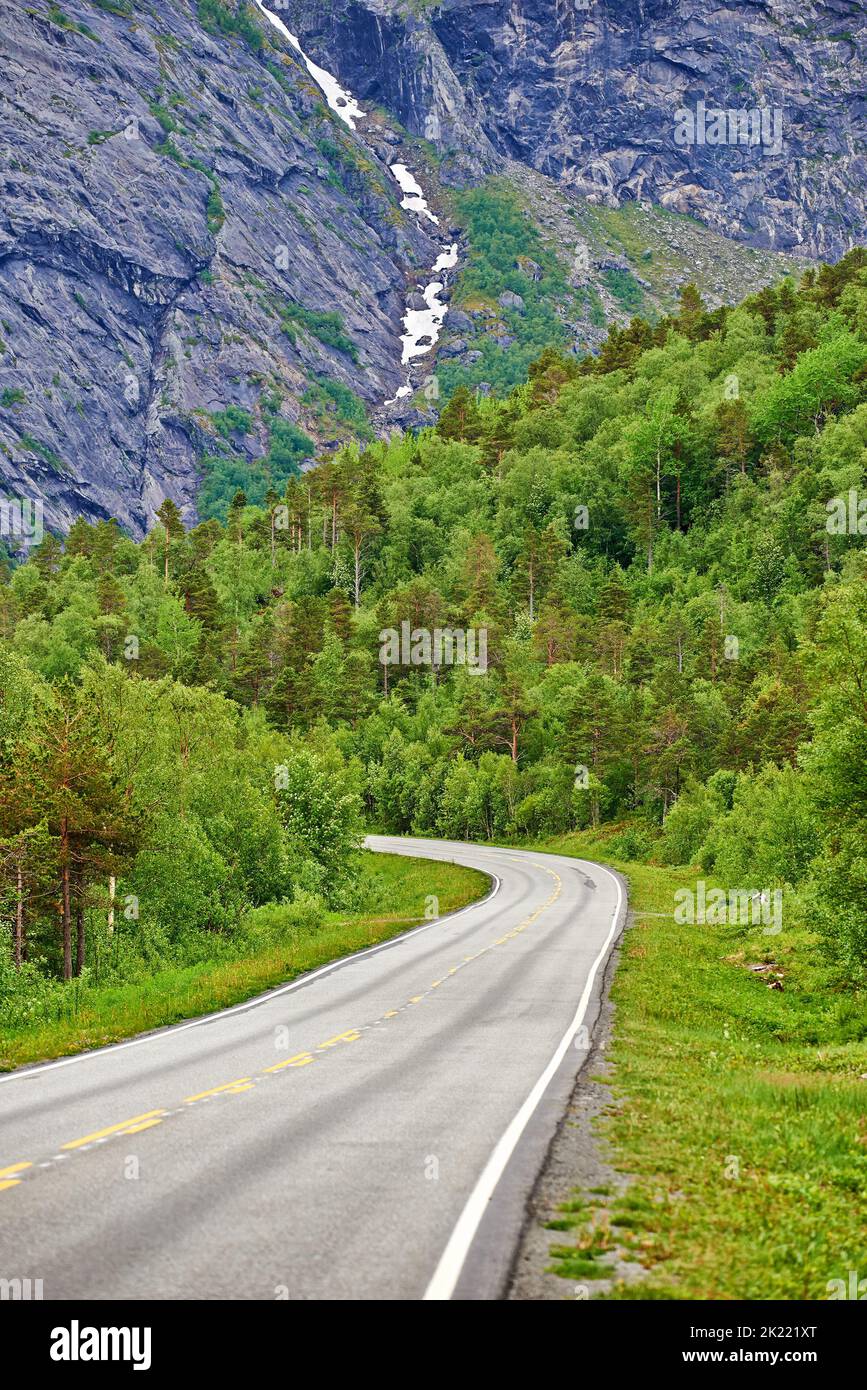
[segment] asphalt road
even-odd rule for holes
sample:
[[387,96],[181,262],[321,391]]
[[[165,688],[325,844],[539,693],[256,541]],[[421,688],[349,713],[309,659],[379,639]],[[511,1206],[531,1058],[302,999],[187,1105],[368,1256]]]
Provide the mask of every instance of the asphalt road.
[[493,875],[492,894],[482,902],[227,1011],[102,1050],[0,1077],[0,1278],[42,1279],[44,1299],[388,1299],[497,1298],[504,1289],[530,1191],[587,1049],[607,954],[622,924],[626,897],[612,872],[590,863],[541,854],[447,842],[371,837],[373,849],[462,862]]

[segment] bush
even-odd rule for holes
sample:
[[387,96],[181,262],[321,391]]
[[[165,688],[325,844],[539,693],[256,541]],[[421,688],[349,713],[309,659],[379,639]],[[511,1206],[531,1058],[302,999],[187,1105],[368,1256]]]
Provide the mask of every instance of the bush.
[[313,894],[320,893],[330,906],[342,902],[353,877],[353,852],[361,846],[361,798],[339,754],[325,754],[296,742],[286,760],[277,770],[277,801],[289,848],[291,876],[296,899],[300,889]]
[[255,53],[260,53],[264,47],[264,38],[247,4],[241,2],[234,11],[221,0],[198,0],[198,17],[203,26],[209,33],[241,37]]
[[58,982],[47,977],[34,963],[24,962],[19,970],[14,967],[11,942],[5,936],[4,924],[0,922],[0,1016],[4,1029],[21,1028],[53,1016],[62,1004],[64,997],[64,987]]
[[704,784],[691,782],[673,805],[664,822],[658,853],[661,862],[670,865],[687,865],[696,863],[701,849],[715,820],[731,809],[733,792],[738,775],[721,769]]
[[640,861],[646,859],[650,853],[653,845],[652,838],[648,832],[631,825],[607,841],[607,848],[617,859],[632,861]]

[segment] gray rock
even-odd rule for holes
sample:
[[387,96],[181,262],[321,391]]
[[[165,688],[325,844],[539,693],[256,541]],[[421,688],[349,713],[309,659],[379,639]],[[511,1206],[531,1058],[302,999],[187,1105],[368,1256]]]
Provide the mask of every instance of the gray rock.
[[447,319],[447,323],[449,327],[461,333],[474,332],[475,326],[472,318],[466,313],[458,309],[454,309],[449,312]]
[[[416,7],[399,0],[334,0],[327,5],[288,0],[290,27],[315,43],[318,57],[360,96],[371,91],[412,133],[423,136],[432,116],[436,117],[439,150],[460,149],[460,158],[443,161],[443,177],[464,187],[468,171],[489,172],[509,158],[534,166],[594,202],[616,207],[628,199],[693,215],[721,234],[764,247],[835,258],[865,235],[863,190],[867,179],[863,108],[867,59],[867,12],[863,5],[840,0],[804,8],[742,0],[711,8],[701,0],[595,0],[585,9],[544,0],[523,0],[517,28],[513,0],[448,0],[447,4]],[[699,100],[719,109],[782,109],[782,148],[676,143],[675,112],[696,109]],[[604,99],[597,83],[604,73]]]
[[524,301],[521,295],[515,293],[507,290],[500,295],[498,301],[502,308],[511,308],[521,312],[524,308]]
[[526,256],[518,257],[516,264],[517,268],[534,281],[541,281],[543,274],[542,268],[537,262]]
[[[400,337],[407,277],[432,265],[441,248],[400,205],[400,189],[362,132],[336,131],[292,48],[262,19],[267,45],[260,57],[241,41],[205,32],[193,5],[136,6],[130,18],[98,8],[87,0],[63,0],[62,13],[97,37],[55,23],[34,8],[4,5],[2,45],[6,88],[15,95],[2,114],[3,196],[0,205],[0,359],[4,387],[25,395],[0,411],[0,493],[44,500],[46,526],[64,531],[79,514],[91,520],[114,516],[136,537],[145,532],[164,497],[173,497],[188,522],[195,521],[201,455],[219,445],[210,414],[236,404],[252,415],[251,435],[232,441],[235,453],[250,460],[262,455],[268,439],[259,401],[265,384],[280,390],[285,414],[326,445],[302,399],[313,373],[341,382],[373,406],[393,395],[403,379]],[[318,337],[316,314],[338,313],[350,351]],[[328,139],[338,152],[326,161],[319,147]]]

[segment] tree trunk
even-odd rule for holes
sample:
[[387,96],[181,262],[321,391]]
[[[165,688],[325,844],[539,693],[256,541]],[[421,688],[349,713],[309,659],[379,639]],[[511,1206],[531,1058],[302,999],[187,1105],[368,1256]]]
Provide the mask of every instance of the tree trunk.
[[661,452],[659,446],[657,449],[656,472],[656,510],[657,518],[661,517]]
[[71,928],[70,888],[69,839],[68,820],[64,816],[61,821],[61,917],[62,927],[63,973],[64,982],[72,979],[72,951]]
[[79,867],[74,874],[75,892],[76,955],[74,972],[76,977],[81,977],[85,962],[85,937],[83,891],[83,872]]
[[23,875],[21,860],[21,851],[19,851],[19,861],[17,866],[16,885],[16,909],[14,951],[14,962],[16,969],[20,970],[24,956],[24,908]]
[[114,903],[116,887],[116,879],[113,875],[109,877],[109,901],[108,920],[107,924],[108,934],[112,935],[114,931],[115,915]]

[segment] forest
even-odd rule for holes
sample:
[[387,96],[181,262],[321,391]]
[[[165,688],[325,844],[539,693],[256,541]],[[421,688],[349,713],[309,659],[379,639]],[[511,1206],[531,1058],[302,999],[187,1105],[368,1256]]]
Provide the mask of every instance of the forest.
[[[521,843],[588,827],[610,827],[612,852],[622,859],[697,865],[719,883],[751,891],[785,887],[810,915],[841,981],[863,980],[867,941],[867,251],[855,248],[842,261],[713,312],[688,285],[672,318],[612,328],[599,355],[580,358],[546,347],[518,385],[490,397],[455,388],[434,429],[353,445],[301,474],[289,421],[285,487],[253,503],[238,489],[226,510],[187,531],[168,500],[146,540],[135,544],[112,522],[84,523],[3,562],[0,578],[0,1011],[24,1023],[76,978],[138,979],[161,962],[211,959],[238,930],[248,908],[279,901],[302,913],[353,904],[362,829]],[[407,623],[412,633],[485,632],[487,666],[381,663],[382,633]]]

